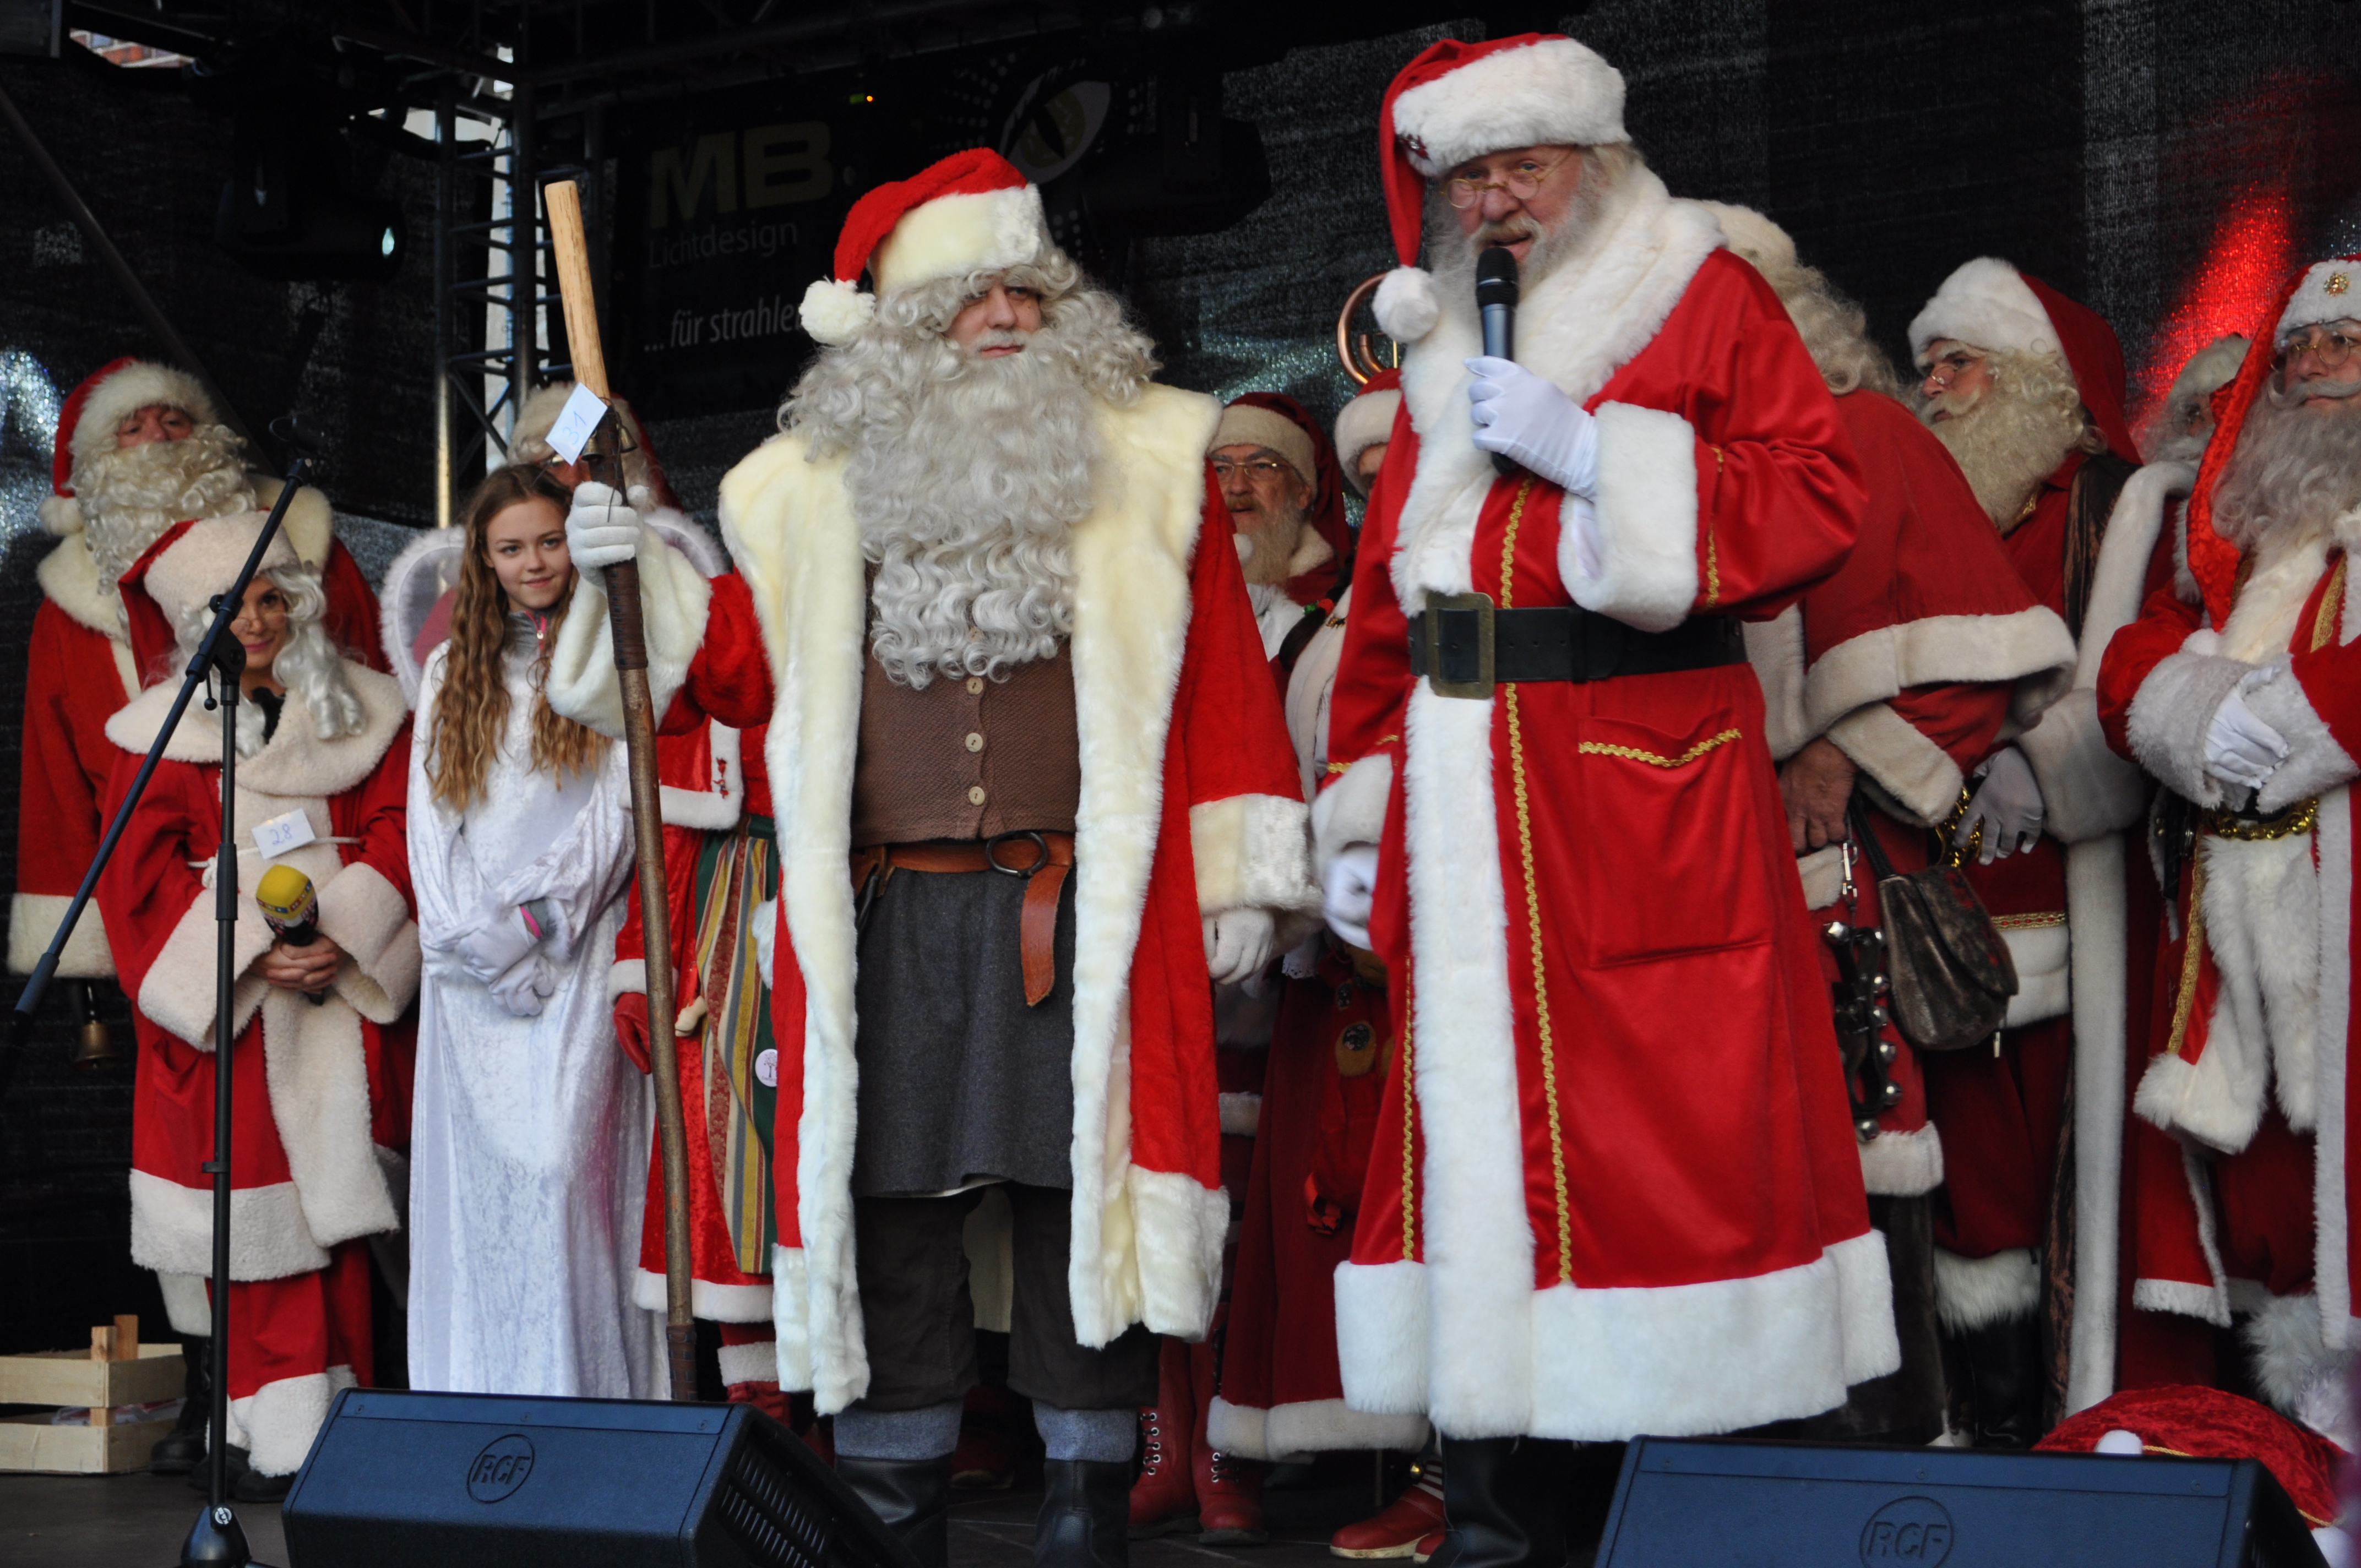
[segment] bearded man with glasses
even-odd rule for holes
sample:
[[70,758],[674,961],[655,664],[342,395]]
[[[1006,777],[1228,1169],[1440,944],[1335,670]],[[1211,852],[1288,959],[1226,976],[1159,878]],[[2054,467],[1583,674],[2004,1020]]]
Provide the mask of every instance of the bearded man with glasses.
[[[1357,1410],[1428,1416],[1442,1434],[1449,1552],[1463,1568],[1563,1563],[1583,1504],[1575,1442],[1715,1432],[1817,1414],[1898,1365],[1886,1254],[1869,1220],[1817,936],[1809,924],[1738,620],[1771,618],[1839,567],[1855,540],[1866,491],[1842,416],[1774,291],[1733,253],[1710,210],[1672,197],[1629,142],[1620,73],[1572,38],[1529,35],[1483,44],[1437,43],[1397,77],[1380,110],[1388,204],[1400,263],[1375,296],[1379,323],[1403,346],[1403,410],[1371,494],[1331,715],[1329,780],[1313,817],[1334,930],[1386,960],[1400,1039],[1348,1262],[1335,1285],[1345,1403]],[[1484,356],[1472,283],[1482,249],[1505,247],[1522,277],[1515,358]]]
[[2351,783],[2361,771],[2361,624],[2348,561],[2361,531],[2361,257],[2317,262],[2298,278],[2218,404],[2219,422],[2190,499],[2184,569],[2109,646],[2098,685],[2107,739],[2169,790],[2158,837],[2175,904],[2158,963],[2162,974],[2122,1174],[2135,1270],[2124,1372],[2131,1378],[2137,1321],[2173,1313],[2219,1326],[2242,1319],[2248,1367],[2215,1365],[2210,1332],[2175,1335],[2190,1354],[2137,1367],[2144,1382],[2242,1383],[2349,1449],[2356,1440],[2344,1387],[2353,1339],[2352,1172],[2347,1156],[2349,1060],[2353,1036],[2355,851]]

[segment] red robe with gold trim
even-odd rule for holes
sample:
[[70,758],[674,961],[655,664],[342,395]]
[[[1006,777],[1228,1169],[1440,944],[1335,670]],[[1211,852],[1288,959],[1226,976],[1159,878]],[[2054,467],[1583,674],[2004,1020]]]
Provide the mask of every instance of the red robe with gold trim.
[[1443,696],[1408,674],[1408,617],[1433,594],[1483,592],[1504,609],[1576,603],[1644,630],[1665,630],[1696,613],[1771,616],[1836,569],[1853,543],[1863,499],[1860,469],[1834,402],[1771,289],[1721,247],[1716,220],[1641,170],[1609,192],[1587,261],[1526,283],[1518,356],[1597,415],[1596,560],[1562,520],[1564,493],[1527,476],[1500,477],[1472,442],[1464,360],[1479,350],[1472,303],[1453,306],[1403,365],[1405,404],[1370,502],[1333,717],[1334,757],[1354,765],[1323,795],[1315,822],[1323,855],[1356,839],[1382,844],[1373,934],[1404,1003],[1402,1094],[1389,1095],[1337,1307],[1346,1400],[1361,1410],[1428,1414],[1446,1435],[1590,1439],[1715,1431],[1820,1412],[1898,1364],[1885,1255],[1870,1225],[1823,979],[1765,744],[1762,689],[1743,664],[1595,682],[1510,685],[1485,700]]

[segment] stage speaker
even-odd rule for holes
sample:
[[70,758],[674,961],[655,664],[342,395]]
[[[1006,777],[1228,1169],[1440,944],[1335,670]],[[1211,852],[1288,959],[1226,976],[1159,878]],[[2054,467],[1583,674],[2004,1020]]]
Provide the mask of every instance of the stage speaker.
[[340,1393],[282,1507],[290,1568],[916,1568],[916,1561],[821,1461],[787,1430],[750,1407],[358,1390]]
[[2260,1462],[1931,1449],[1850,1449],[1833,1446],[1641,1439],[1630,1443],[1597,1562],[1598,1568],[1758,1568],[1763,1564],[1861,1565],[1865,1568],[2313,1568],[2323,1562],[2302,1517]]

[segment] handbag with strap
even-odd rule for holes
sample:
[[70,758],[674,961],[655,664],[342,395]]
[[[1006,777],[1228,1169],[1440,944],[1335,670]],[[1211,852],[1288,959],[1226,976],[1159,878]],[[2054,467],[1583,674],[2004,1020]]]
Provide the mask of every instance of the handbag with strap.
[[1925,1051],[1956,1050],[1991,1039],[2002,1026],[2019,983],[2009,951],[1962,867],[1939,862],[1906,875],[1894,872],[1857,795],[1850,807],[1852,831],[1867,854],[1875,875],[1896,1024],[1905,1037]]

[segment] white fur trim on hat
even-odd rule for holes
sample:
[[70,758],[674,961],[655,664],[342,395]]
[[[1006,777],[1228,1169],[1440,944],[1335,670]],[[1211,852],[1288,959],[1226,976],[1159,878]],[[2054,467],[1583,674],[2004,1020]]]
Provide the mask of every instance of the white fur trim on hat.
[[2307,326],[2345,319],[2361,319],[2361,265],[2343,258],[2313,264],[2294,291],[2275,329],[2275,341],[2284,340],[2290,333]]
[[576,388],[572,380],[549,383],[530,393],[519,412],[510,437],[509,456],[512,462],[540,463],[554,455],[547,438]]
[[926,282],[985,270],[1002,269],[1032,260],[1050,244],[1038,189],[1030,185],[981,192],[948,194],[925,203],[905,214],[870,258],[870,269],[880,295],[892,294]]
[[[226,590],[236,578],[267,519],[258,510],[198,521],[152,562],[143,580],[148,592],[177,630],[183,616]],[[300,565],[300,560],[283,530],[274,534],[258,569],[265,573]]]
[[209,394],[195,378],[173,367],[152,361],[136,361],[102,381],[82,406],[70,443],[76,467],[115,449],[116,432],[121,421],[143,408],[159,405],[178,409],[201,424],[220,424],[222,417]]
[[1338,415],[1334,426],[1334,439],[1339,461],[1347,477],[1359,489],[1367,489],[1355,476],[1357,460],[1369,446],[1389,441],[1391,429],[1403,398],[1399,389],[1389,388],[1359,394],[1346,403]]
[[1624,82],[1620,73],[1596,52],[1571,38],[1553,38],[1484,55],[1435,80],[1403,92],[1394,104],[1394,130],[1421,174],[1433,181],[1469,159],[1506,149],[1554,144],[1590,147],[1628,141],[1623,123]]
[[799,317],[805,331],[816,341],[826,346],[840,346],[855,339],[874,316],[875,297],[861,291],[855,283],[822,279],[809,284],[800,307]]
[[1285,459],[1306,484],[1317,480],[1316,449],[1310,433],[1278,411],[1254,404],[1231,404],[1225,408],[1208,450],[1235,445],[1251,445],[1264,448]]
[[1986,257],[1965,262],[1947,279],[1909,326],[1908,336],[1914,356],[1924,356],[1929,342],[1949,338],[1990,352],[2062,353],[2062,340],[2039,301],[2015,268],[2005,260]]
[[1387,274],[1372,300],[1372,311],[1380,327],[1399,344],[1415,343],[1432,332],[1440,319],[1441,306],[1431,274],[1416,267],[1398,267]]

